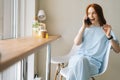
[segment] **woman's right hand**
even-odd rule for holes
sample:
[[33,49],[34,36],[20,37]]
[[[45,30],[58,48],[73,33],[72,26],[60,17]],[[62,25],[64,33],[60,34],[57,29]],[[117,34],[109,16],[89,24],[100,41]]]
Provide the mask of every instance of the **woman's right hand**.
[[85,20],[89,17],[85,16],[84,15],[83,19],[82,23],[83,22],[82,26],[85,27],[85,28],[91,26],[89,25],[86,23],[85,24]]

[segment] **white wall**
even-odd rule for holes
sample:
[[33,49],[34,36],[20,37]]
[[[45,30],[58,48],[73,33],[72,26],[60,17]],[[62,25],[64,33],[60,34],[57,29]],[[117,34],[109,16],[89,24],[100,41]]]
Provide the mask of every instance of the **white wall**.
[[[58,41],[54,41],[56,42],[52,43],[52,56],[55,56],[67,54],[72,46],[73,42],[73,40],[79,29],[81,25],[81,20],[82,22],[83,17],[85,14],[85,9],[88,4],[92,3],[96,3],[100,4],[103,8],[104,14],[107,21],[107,23],[111,25],[113,30],[120,41],[119,21],[120,17],[119,15],[120,13],[120,7],[119,5],[120,1],[118,0],[40,0],[39,5],[39,9],[43,9],[46,11],[47,17],[46,23],[48,31],[50,35],[58,34],[62,35],[62,38]],[[97,76],[97,80],[114,80],[114,77],[116,80],[120,79],[120,75],[119,77],[120,71],[120,62],[119,64],[120,59],[120,55],[114,54],[114,53],[112,50],[110,57],[110,61],[108,69],[102,76],[98,77]],[[38,55],[39,72],[40,76],[45,76],[45,62],[42,61],[45,60],[45,52],[41,50],[39,56]],[[54,75],[55,71],[55,65],[52,65],[52,71],[51,80],[53,80]]]

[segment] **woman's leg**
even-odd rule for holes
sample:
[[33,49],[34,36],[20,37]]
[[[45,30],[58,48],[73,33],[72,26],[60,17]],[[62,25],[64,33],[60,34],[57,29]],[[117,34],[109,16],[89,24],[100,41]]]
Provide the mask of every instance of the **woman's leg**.
[[69,62],[68,67],[69,69],[66,80],[89,80],[91,74],[93,74],[92,71],[89,70],[93,70],[91,68],[98,69],[96,67],[94,68],[94,65],[91,65],[89,61],[89,59],[82,55],[83,56],[79,55],[76,55],[72,57]]

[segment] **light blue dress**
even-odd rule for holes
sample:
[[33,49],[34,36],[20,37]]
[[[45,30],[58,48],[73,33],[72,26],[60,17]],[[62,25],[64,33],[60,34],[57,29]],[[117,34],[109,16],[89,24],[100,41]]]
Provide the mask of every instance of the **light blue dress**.
[[[89,80],[89,79],[92,75],[100,73],[99,72],[99,70],[102,64],[103,58],[107,50],[107,49],[109,42],[109,41],[106,36],[104,31],[103,31],[102,27],[96,26],[91,26],[90,28],[86,28],[83,35],[83,40],[82,44],[81,44],[79,49],[76,51],[75,55],[70,58],[69,63],[67,69],[68,67],[68,71],[67,75],[66,80]],[[115,40],[116,40],[115,36],[111,30],[111,34]]]

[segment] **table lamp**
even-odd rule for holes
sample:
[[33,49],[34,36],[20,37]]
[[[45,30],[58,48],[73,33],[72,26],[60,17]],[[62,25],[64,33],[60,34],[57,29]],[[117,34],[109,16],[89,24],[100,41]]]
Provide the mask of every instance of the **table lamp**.
[[40,22],[46,20],[46,16],[44,10],[39,10],[38,15],[38,19]]

